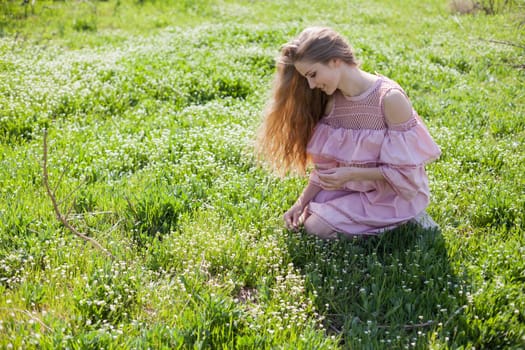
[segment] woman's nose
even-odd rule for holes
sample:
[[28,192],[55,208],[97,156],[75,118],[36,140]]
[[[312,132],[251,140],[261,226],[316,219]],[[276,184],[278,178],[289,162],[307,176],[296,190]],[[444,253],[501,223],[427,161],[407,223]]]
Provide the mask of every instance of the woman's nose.
[[313,79],[308,77],[309,78],[307,78],[310,89],[314,89],[316,87],[315,83]]

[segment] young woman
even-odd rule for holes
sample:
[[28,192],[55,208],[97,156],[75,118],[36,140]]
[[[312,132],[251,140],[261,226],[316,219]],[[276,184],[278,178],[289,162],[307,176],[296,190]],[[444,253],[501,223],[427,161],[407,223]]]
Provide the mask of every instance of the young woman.
[[440,149],[432,139],[401,87],[393,81],[383,76],[368,73],[360,69],[351,47],[343,37],[329,28],[314,27],[306,29],[295,39],[283,46],[278,60],[272,98],[268,104],[258,140],[259,150],[274,167],[283,172],[297,170],[304,173],[313,162],[308,184],[296,202],[283,216],[288,229],[298,229],[302,224],[307,232],[325,239],[337,238],[338,232],[349,236],[376,234],[404,223],[423,213],[429,202],[429,186],[424,166],[439,157]]

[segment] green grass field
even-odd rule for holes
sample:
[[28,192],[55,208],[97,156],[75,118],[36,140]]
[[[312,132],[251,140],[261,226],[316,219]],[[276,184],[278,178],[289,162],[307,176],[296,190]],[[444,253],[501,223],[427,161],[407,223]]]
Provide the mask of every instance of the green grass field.
[[[34,6],[2,0],[0,10],[0,349],[525,349],[525,2],[516,0],[493,15],[452,13],[446,0],[308,1],[254,1],[244,0],[162,1],[134,0],[84,1],[36,1]],[[253,152],[253,140],[267,96],[280,46],[309,25],[329,25],[348,37],[365,69],[391,77],[404,87],[444,154],[427,168],[433,196],[428,211],[442,229],[438,232],[407,225],[373,239],[327,242],[284,230],[281,216],[295,200],[307,181],[301,177],[279,178],[257,164]],[[56,217],[43,181],[43,130],[47,130],[49,180],[68,222],[111,252],[113,258],[71,233]]]

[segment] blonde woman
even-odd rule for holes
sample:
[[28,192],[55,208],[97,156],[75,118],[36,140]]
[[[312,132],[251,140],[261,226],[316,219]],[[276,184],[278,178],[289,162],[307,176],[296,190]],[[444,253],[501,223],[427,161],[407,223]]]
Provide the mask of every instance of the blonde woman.
[[374,235],[402,224],[422,214],[429,203],[429,187],[424,165],[440,157],[440,149],[433,140],[401,87],[386,77],[361,70],[351,47],[345,39],[330,28],[312,27],[304,30],[299,36],[283,46],[278,60],[272,95],[266,110],[258,141],[259,149],[267,160],[281,172],[296,170],[304,173],[313,164],[308,184],[293,206],[283,215],[287,228],[296,230],[302,225],[307,232],[325,239],[336,238],[338,233],[349,236]]

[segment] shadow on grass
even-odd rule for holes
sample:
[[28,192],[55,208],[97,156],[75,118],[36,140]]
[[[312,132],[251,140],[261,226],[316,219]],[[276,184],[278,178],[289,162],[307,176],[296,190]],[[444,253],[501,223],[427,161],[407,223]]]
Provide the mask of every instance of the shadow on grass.
[[455,276],[449,262],[445,241],[438,230],[425,230],[418,226],[408,224],[377,237],[350,239],[343,238],[333,241],[323,241],[305,234],[288,233],[288,246],[292,261],[304,274],[307,286],[324,321],[327,332],[340,336],[342,346],[350,348],[365,348],[375,349],[388,347],[401,348],[427,348],[429,344],[454,346],[463,343],[468,332],[463,313],[467,301],[465,283],[459,276]]

